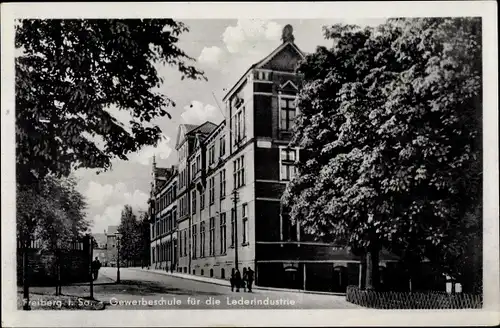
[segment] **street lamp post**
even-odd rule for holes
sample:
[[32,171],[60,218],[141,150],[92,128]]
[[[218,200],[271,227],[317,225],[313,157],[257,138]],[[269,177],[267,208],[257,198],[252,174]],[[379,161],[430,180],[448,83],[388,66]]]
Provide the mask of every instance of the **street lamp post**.
[[116,282],[119,283],[120,283],[120,242],[121,234],[117,232],[115,235],[117,243],[117,277]]
[[238,192],[235,188],[232,193],[233,194],[232,199],[234,203],[234,227],[235,255],[235,270],[238,270],[238,238],[237,219],[237,204],[239,200],[239,194]]

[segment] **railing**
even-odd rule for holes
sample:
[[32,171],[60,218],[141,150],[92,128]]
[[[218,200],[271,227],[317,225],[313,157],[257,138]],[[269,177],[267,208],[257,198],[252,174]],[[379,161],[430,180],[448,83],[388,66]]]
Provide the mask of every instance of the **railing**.
[[346,301],[365,307],[379,309],[475,309],[482,308],[482,295],[462,293],[449,293],[437,291],[417,292],[400,292],[386,291],[360,290],[358,286],[347,286]]

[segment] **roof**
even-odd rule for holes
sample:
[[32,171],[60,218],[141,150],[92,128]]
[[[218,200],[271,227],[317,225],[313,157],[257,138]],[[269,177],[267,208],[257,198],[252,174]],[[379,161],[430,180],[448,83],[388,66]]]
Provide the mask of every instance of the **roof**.
[[223,98],[223,102],[224,101],[228,98],[227,97],[231,95],[236,88],[251,70],[255,68],[261,67],[263,66],[273,58],[280,52],[288,46],[290,46],[294,49],[303,57],[305,57],[305,53],[300,50],[295,44],[295,43],[291,41],[288,41],[283,43],[267,56],[258,62],[252,65],[242,76],[238,81],[237,83],[233,85]]
[[206,122],[196,128],[191,130],[187,132],[187,134],[198,133],[200,133],[204,135],[208,135],[218,127],[219,126],[214,123],[209,121],[206,121]]
[[187,124],[180,124],[186,128],[186,133],[188,133],[193,130],[197,128],[198,126],[199,125]]
[[203,135],[207,135],[211,133],[217,126],[217,125],[212,122],[208,121],[206,121],[206,122],[200,125],[186,124],[180,124],[178,130],[176,140],[176,144],[175,148],[178,149],[180,141],[185,139],[184,136],[188,135],[192,135],[197,133],[201,133]]
[[92,235],[96,241],[98,245],[106,244],[106,234],[104,233],[93,233]]

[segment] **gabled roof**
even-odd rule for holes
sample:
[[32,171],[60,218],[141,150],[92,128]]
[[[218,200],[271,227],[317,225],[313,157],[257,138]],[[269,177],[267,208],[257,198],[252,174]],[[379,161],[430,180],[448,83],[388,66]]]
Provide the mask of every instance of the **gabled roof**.
[[258,62],[252,65],[242,76],[238,81],[226,94],[223,98],[224,102],[233,92],[246,76],[250,71],[256,68],[261,68],[270,61],[278,54],[287,47],[289,46],[299,54],[303,58],[305,58],[305,54],[296,46],[294,42],[289,41],[283,43],[267,56]]
[[176,142],[176,149],[178,149],[180,142],[184,139],[186,135],[195,135],[196,133],[200,133],[204,135],[208,135],[218,126],[210,121],[206,121],[206,122],[200,125],[184,124],[180,124],[178,130]]
[[204,135],[207,135],[217,128],[217,125],[209,121],[206,122],[194,129],[188,132],[188,134],[191,134],[200,133]]

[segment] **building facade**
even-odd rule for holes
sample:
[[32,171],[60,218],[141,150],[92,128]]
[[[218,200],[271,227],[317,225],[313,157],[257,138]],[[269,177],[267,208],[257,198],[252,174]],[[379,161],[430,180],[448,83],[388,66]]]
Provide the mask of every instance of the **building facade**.
[[[228,279],[233,268],[251,268],[255,271],[256,285],[299,289],[333,291],[345,291],[347,284],[357,284],[361,278],[360,260],[342,247],[317,241],[300,229],[300,224],[293,224],[288,215],[282,210],[281,197],[287,183],[294,177],[296,164],[304,154],[298,149],[289,147],[294,120],[299,110],[296,106],[296,100],[301,84],[301,78],[296,72],[297,63],[304,58],[304,53],[295,45],[291,27],[287,25],[283,32],[282,44],[265,58],[251,66],[223,98],[225,119],[218,125],[209,121],[199,126],[181,125],[178,130],[176,148],[178,155],[178,193],[177,197],[178,219],[177,231],[178,253],[177,272]],[[383,265],[393,258],[386,254],[381,254]],[[153,255],[153,265],[158,258]]]
[[153,181],[151,197],[152,200],[150,216],[151,229],[150,244],[150,257],[153,268],[169,271],[176,271],[178,262],[177,249],[177,194],[178,176],[177,167],[174,166],[167,169],[157,168],[155,160],[153,160]]

